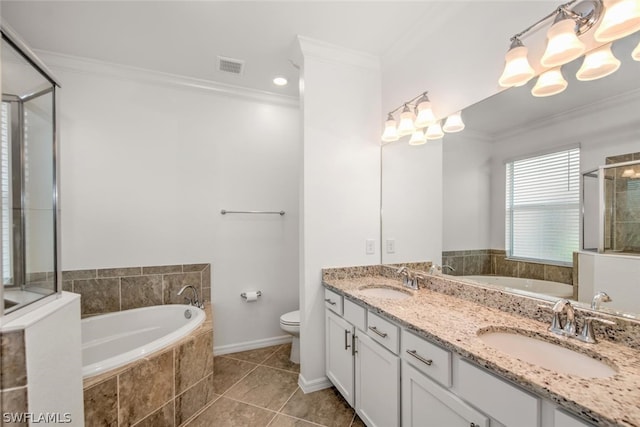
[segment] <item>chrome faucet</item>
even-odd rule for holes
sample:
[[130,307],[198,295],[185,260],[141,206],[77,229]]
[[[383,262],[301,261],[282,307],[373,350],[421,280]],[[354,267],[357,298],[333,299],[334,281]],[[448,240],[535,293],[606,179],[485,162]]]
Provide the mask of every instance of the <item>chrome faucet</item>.
[[[557,301],[553,307],[553,318],[551,326],[549,330],[554,333],[574,337],[576,334],[575,311],[569,300],[565,299],[562,299]],[[566,312],[566,321],[564,327],[560,316],[561,314]]]
[[[593,328],[592,322],[594,321],[610,325],[615,325],[616,323],[610,320],[595,317],[587,316],[585,319],[584,324],[582,330],[580,334],[577,338],[581,341],[588,343],[595,343],[597,342]],[[591,307],[592,310],[599,310],[601,302],[611,302],[612,300],[606,292],[600,291],[595,294],[592,300]]]
[[455,272],[456,270],[456,269],[449,265],[445,264],[446,265],[442,265],[442,267],[441,267],[444,272],[445,269],[449,269],[451,272]]
[[610,302],[612,301],[610,297],[606,292],[600,291],[594,295],[594,296],[591,303],[591,309],[593,310],[597,310],[600,308],[600,304],[603,302]]
[[412,273],[406,266],[401,266],[395,273],[403,275],[403,286],[407,287],[416,291],[419,287],[419,280],[424,279],[424,277],[416,273]]
[[180,296],[184,293],[185,290],[190,289],[192,292],[192,298],[186,297],[185,295],[185,300],[189,303],[187,304],[200,308],[204,308],[204,304],[199,300],[197,289],[192,285],[185,285],[178,291],[177,295]]

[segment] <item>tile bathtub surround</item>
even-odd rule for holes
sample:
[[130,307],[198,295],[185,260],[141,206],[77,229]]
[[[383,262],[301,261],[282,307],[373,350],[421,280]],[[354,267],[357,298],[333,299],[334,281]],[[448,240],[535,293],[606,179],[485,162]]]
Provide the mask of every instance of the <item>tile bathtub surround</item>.
[[184,303],[184,296],[176,296],[181,286],[192,285],[198,290],[199,297],[205,301],[210,301],[211,287],[211,264],[186,264],[182,265],[151,266],[63,271],[63,290],[81,294],[81,313],[83,317],[155,305],[179,303]]
[[187,337],[170,346],[121,368],[84,380],[85,426],[92,426],[180,426],[203,408],[213,401],[216,396],[213,390],[214,383],[213,378],[214,361],[213,354],[213,330],[209,303],[206,308],[207,320]]
[[[9,413],[24,413],[28,411],[27,378],[25,345],[23,330],[0,332],[0,414]],[[26,426],[26,424],[10,423],[6,425],[17,426]]]
[[449,265],[456,270],[445,273],[456,276],[467,275],[493,275],[553,281],[573,285],[574,268],[547,264],[512,260],[507,259],[505,250],[485,249],[476,250],[442,251],[442,265]]
[[[546,319],[542,322],[526,317],[537,309],[539,318],[549,316],[548,311],[535,308],[540,303],[551,305],[541,300],[504,294],[501,302],[493,302],[502,292],[482,288],[439,277],[430,277],[426,287],[413,292],[413,297],[402,301],[377,298],[362,294],[359,289],[371,281],[394,288],[401,287],[400,281],[379,276],[325,281],[324,286],[396,322],[402,326],[519,385],[529,391],[550,400],[556,404],[599,425],[640,426],[640,370],[640,322],[616,318],[618,324],[611,328],[613,335],[626,328],[629,338],[635,339],[635,347],[617,337],[609,336],[596,344],[587,344],[574,340],[564,343],[575,350],[598,358],[616,367],[618,374],[610,378],[585,378],[557,373],[519,360],[487,346],[477,335],[479,330],[488,329],[510,330],[515,327],[527,334],[546,337],[560,341],[547,330],[549,323]],[[490,307],[491,304],[504,305],[497,308]]]

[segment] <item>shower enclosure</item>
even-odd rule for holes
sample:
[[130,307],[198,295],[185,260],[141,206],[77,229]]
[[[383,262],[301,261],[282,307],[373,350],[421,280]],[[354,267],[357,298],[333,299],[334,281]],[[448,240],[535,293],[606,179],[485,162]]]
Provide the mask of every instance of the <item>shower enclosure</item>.
[[56,125],[56,92],[58,85],[46,68],[14,33],[3,24],[2,29],[0,88],[2,92],[2,100],[0,112],[1,135],[0,140],[0,263],[2,276],[0,316],[59,292],[59,228],[57,206],[58,197]]
[[[583,249],[600,253],[632,254],[640,255],[640,160],[634,160],[605,165],[583,174],[582,179],[583,198],[582,218],[582,231]],[[640,158],[637,154],[630,154],[630,158]]]

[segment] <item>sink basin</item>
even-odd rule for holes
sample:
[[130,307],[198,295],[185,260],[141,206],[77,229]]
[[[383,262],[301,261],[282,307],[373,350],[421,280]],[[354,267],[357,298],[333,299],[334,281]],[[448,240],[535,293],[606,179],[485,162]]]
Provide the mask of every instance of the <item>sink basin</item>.
[[407,299],[412,297],[412,294],[405,291],[388,287],[374,286],[365,286],[367,287],[360,288],[359,291],[363,296],[367,296],[386,299],[399,300]]
[[605,378],[613,376],[617,373],[613,367],[601,361],[566,347],[535,337],[523,335],[515,331],[482,331],[478,333],[479,339],[492,348],[526,362],[531,363],[555,372],[586,378]]

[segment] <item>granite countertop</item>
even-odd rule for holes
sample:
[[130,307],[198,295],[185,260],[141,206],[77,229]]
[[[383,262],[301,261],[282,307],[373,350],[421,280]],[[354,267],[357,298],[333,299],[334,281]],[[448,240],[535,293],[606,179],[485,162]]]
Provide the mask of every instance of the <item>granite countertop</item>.
[[[383,299],[364,295],[359,289],[370,285],[404,289],[398,280],[380,276],[369,276],[346,279],[326,279],[322,282],[326,287],[388,318],[426,338],[493,372],[518,384],[525,389],[548,399],[599,426],[640,426],[640,351],[619,344],[603,341],[593,344],[583,343],[577,340],[559,337],[547,331],[548,325],[535,320],[513,315],[496,309],[426,289],[411,292],[414,297],[402,300]],[[555,372],[520,360],[489,347],[478,336],[478,331],[490,329],[500,330],[513,328],[523,331],[525,335],[541,336],[552,341],[563,341],[567,347],[594,357],[614,367],[619,373],[609,378],[584,378]]]

